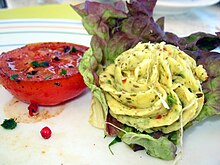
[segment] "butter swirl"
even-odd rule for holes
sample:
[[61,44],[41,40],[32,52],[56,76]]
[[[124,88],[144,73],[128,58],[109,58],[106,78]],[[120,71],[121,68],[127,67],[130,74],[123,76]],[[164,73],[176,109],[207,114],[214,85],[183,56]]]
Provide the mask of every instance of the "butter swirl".
[[110,114],[122,123],[133,127],[142,132],[142,131],[151,132],[157,130],[167,133],[180,129],[180,115],[182,112],[182,122],[183,126],[196,117],[200,112],[202,108],[204,100],[204,95],[202,91],[201,82],[206,80],[207,74],[205,70],[201,65],[197,66],[196,61],[178,48],[172,45],[162,42],[157,44],[149,43],[138,43],[135,47],[124,52],[116,58],[114,64],[111,64],[100,74],[99,79],[100,86],[105,92]]

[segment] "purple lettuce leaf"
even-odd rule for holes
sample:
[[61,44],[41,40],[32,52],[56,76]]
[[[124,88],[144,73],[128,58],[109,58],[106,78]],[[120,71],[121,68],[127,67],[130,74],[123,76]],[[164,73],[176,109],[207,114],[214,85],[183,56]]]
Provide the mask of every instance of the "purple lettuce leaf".
[[203,51],[199,50],[201,51],[186,51],[187,55],[188,54],[196,60],[198,64],[199,64],[203,65],[207,72],[209,77],[206,81],[202,83],[202,88],[205,95],[205,102],[203,106],[202,110],[198,116],[192,121],[186,125],[186,129],[193,125],[209,117],[220,114],[220,109],[219,105],[220,101],[220,72],[219,68],[220,64],[220,53],[216,52]]
[[158,42],[162,41],[165,36],[163,29],[163,19],[159,19],[158,22],[161,24],[157,24],[152,17],[154,8],[157,0],[140,0],[136,1],[131,1],[131,3],[126,3],[128,11],[126,14],[125,6],[122,1],[118,1],[112,5],[110,4],[103,4],[95,2],[91,2],[87,1],[86,2],[72,7],[82,18],[82,22],[85,28],[89,34],[93,35],[91,42],[91,47],[96,57],[101,64],[105,66],[113,62],[116,57],[123,52],[128,49],[134,46],[141,41],[146,42],[150,41],[154,42]]
[[190,36],[183,37],[179,37],[176,35],[170,32],[166,32],[166,39],[163,41],[166,41],[168,43],[173,44],[177,46],[182,50],[196,51],[203,50],[208,51],[212,50],[216,48],[220,45],[220,36],[217,36],[215,35],[202,32],[199,32],[188,35]]
[[131,0],[130,3],[126,3],[127,5],[128,11],[129,9],[129,14],[133,16],[138,15],[146,15],[150,17],[154,16],[153,15],[153,10],[156,4],[156,0]]

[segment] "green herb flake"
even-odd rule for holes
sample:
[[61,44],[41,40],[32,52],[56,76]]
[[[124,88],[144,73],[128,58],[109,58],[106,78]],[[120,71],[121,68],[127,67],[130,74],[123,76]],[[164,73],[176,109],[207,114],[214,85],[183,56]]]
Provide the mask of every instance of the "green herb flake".
[[173,105],[173,104],[177,104],[177,102],[175,98],[173,98],[172,94],[169,94],[167,98],[168,102],[168,105],[169,107]]
[[111,80],[107,80],[107,84],[111,84],[110,85],[112,84]]
[[69,52],[70,53],[68,54],[73,53],[77,52],[77,49],[73,46]]
[[62,69],[60,73],[62,75],[66,75],[67,71],[64,69]]
[[113,156],[114,154],[111,149],[111,146],[119,142],[121,142],[121,137],[120,139],[117,135],[115,138],[108,146],[109,149]]
[[10,76],[10,80],[16,80],[17,79],[19,75],[18,74],[14,74]]
[[30,63],[33,67],[37,68],[38,67],[48,67],[49,66],[49,62],[44,61],[39,63],[38,61],[33,61]]
[[2,122],[1,126],[6,129],[11,129],[11,130],[15,128],[17,125],[17,124],[13,118],[9,119],[5,119],[3,123]]
[[54,74],[52,74],[51,74],[47,76],[43,79],[46,80],[50,79],[53,75]]
[[30,64],[34,67],[39,67],[39,65],[38,61],[32,61]]
[[33,76],[28,74],[27,77],[29,79],[33,78],[31,77]]
[[43,61],[45,62],[41,62],[40,65],[42,67],[48,67],[49,66],[49,62]]

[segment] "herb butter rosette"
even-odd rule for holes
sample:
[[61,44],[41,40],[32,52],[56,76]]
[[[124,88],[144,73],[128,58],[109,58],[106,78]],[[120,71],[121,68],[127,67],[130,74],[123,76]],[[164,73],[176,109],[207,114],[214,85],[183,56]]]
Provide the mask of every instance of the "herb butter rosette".
[[130,0],[130,3],[119,1],[113,4],[105,4],[87,1],[72,7],[82,18],[82,22],[85,28],[92,37],[91,42],[91,48],[85,52],[79,66],[79,70],[83,76],[85,83],[90,89],[92,93],[91,111],[89,121],[93,126],[104,129],[105,134],[116,137],[109,146],[121,140],[135,150],[145,149],[146,153],[154,157],[166,160],[172,160],[176,158],[178,145],[182,146],[182,136],[184,130],[208,117],[220,114],[220,110],[219,106],[220,100],[220,75],[219,71],[220,59],[220,53],[211,51],[220,45],[220,31],[214,35],[201,32],[195,33],[185,37],[179,37],[172,33],[163,31],[164,23],[164,19],[160,18],[155,22],[153,18],[153,10],[156,4],[156,0]]
[[183,126],[196,117],[200,112],[202,108],[204,100],[204,96],[202,91],[201,82],[207,79],[207,74],[201,65],[197,66],[195,60],[176,47],[171,45],[166,45],[164,42],[156,44],[146,43],[138,43],[135,47],[124,52],[116,58],[114,63],[109,65],[99,76],[99,80],[100,86],[104,92],[109,108],[109,113],[120,122],[129,126],[133,127],[142,132],[145,131],[150,133],[156,130],[160,130],[164,133],[168,133],[174,131],[179,130],[182,122]]

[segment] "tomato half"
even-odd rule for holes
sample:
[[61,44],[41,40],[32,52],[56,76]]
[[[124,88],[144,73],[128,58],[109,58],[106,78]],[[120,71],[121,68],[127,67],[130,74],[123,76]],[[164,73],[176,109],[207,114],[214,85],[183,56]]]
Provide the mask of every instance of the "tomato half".
[[59,42],[43,42],[41,43],[37,43],[29,44],[23,47],[1,54],[0,59],[0,83],[12,94],[20,100],[27,103],[35,103],[39,105],[56,105],[62,103],[75,97],[82,93],[86,86],[81,75],[78,70],[78,65],[83,54],[88,48],[84,46],[71,43]]

